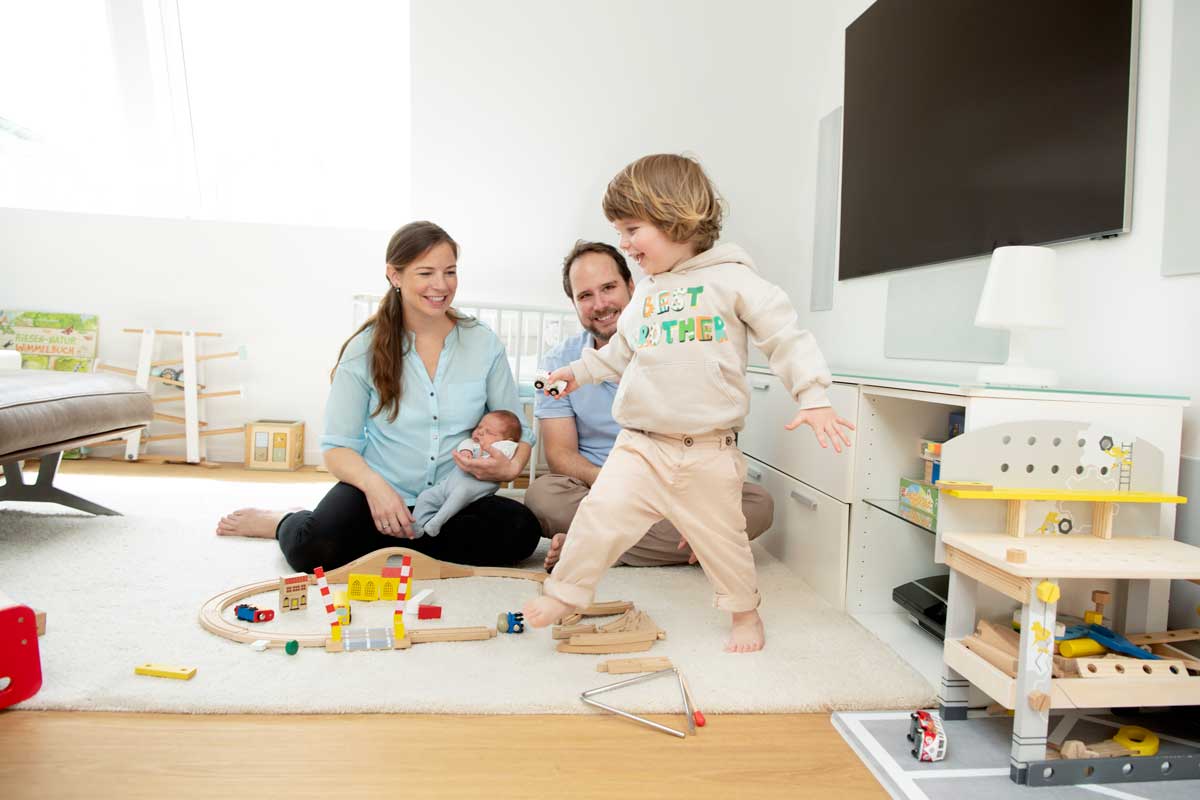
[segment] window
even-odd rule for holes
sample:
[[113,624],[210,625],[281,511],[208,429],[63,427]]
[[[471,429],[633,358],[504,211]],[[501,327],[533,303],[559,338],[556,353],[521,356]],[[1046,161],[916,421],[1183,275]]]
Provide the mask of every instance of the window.
[[0,206],[308,225],[391,229],[408,214],[410,168],[409,12],[407,2],[368,0],[344,4],[299,0],[114,0],[102,4],[44,0],[33,3],[4,0],[0,8]]

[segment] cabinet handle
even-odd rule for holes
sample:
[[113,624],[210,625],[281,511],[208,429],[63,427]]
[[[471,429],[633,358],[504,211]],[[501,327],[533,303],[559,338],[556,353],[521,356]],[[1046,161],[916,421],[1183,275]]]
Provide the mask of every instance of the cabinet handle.
[[751,468],[747,467],[747,474],[751,479],[756,481],[761,480],[762,476],[762,472],[758,470]]
[[751,386],[753,390],[760,391],[767,391],[771,388],[769,383],[759,383],[751,382]]
[[810,498],[794,490],[790,491],[790,497],[796,500],[807,507],[811,510],[817,510],[817,503]]

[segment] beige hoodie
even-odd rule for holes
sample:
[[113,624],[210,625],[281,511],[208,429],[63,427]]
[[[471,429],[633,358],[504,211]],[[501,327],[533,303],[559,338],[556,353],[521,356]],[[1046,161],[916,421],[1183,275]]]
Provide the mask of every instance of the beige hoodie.
[[715,430],[742,429],[749,406],[749,387],[745,376],[750,342],[767,355],[770,366],[803,409],[830,406],[824,390],[831,383],[831,375],[811,333],[799,327],[796,313],[784,291],[759,276],[749,256],[736,244],[721,244],[676,265],[671,271],[642,279],[620,317],[616,334],[601,350],[587,349],[570,366],[580,384],[620,379],[612,414],[622,427],[661,433],[700,434]]

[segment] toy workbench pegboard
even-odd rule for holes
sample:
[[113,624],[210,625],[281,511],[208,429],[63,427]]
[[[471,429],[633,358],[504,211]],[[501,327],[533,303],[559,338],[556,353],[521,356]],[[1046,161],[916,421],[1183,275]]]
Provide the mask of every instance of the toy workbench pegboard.
[[[1200,638],[1200,630],[1153,633],[1126,633],[1140,656],[1127,661],[1110,653],[1103,659],[1067,659],[1057,653],[1055,637],[1058,615],[1083,615],[1090,591],[1106,590],[1122,598],[1134,583],[1160,579],[1200,580],[1200,548],[1159,536],[1156,511],[1163,504],[1185,503],[1186,498],[1163,492],[1163,460],[1160,450],[1136,436],[1084,423],[1036,421],[995,425],[954,438],[943,446],[935,557],[950,568],[944,663],[939,699],[944,719],[965,719],[971,685],[1014,713],[1010,774],[1017,784],[1045,785],[1200,777],[1200,759],[1169,762],[1145,756],[1118,759],[1060,758],[1046,748],[1049,710],[1200,705],[1200,661],[1173,647],[1173,642]],[[1020,634],[1013,634],[1010,626],[1014,605],[1020,607]]]

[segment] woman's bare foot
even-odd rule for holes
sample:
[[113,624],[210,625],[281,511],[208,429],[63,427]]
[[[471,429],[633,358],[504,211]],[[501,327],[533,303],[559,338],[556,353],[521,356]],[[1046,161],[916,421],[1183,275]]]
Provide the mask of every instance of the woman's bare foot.
[[751,652],[761,650],[765,644],[765,631],[761,618],[756,610],[744,612],[732,612],[731,635],[724,648],[728,652]]
[[544,566],[547,572],[551,572],[561,556],[561,553],[567,534],[561,532],[556,534],[552,537],[549,551],[544,562]]
[[244,508],[222,517],[218,523],[215,533],[220,536],[236,536],[271,539],[275,538],[275,532],[279,523],[286,514],[301,509],[289,509],[285,511],[249,508]]
[[522,610],[526,622],[534,627],[543,627],[555,622],[571,611],[573,607],[548,595],[543,595],[526,603]]

